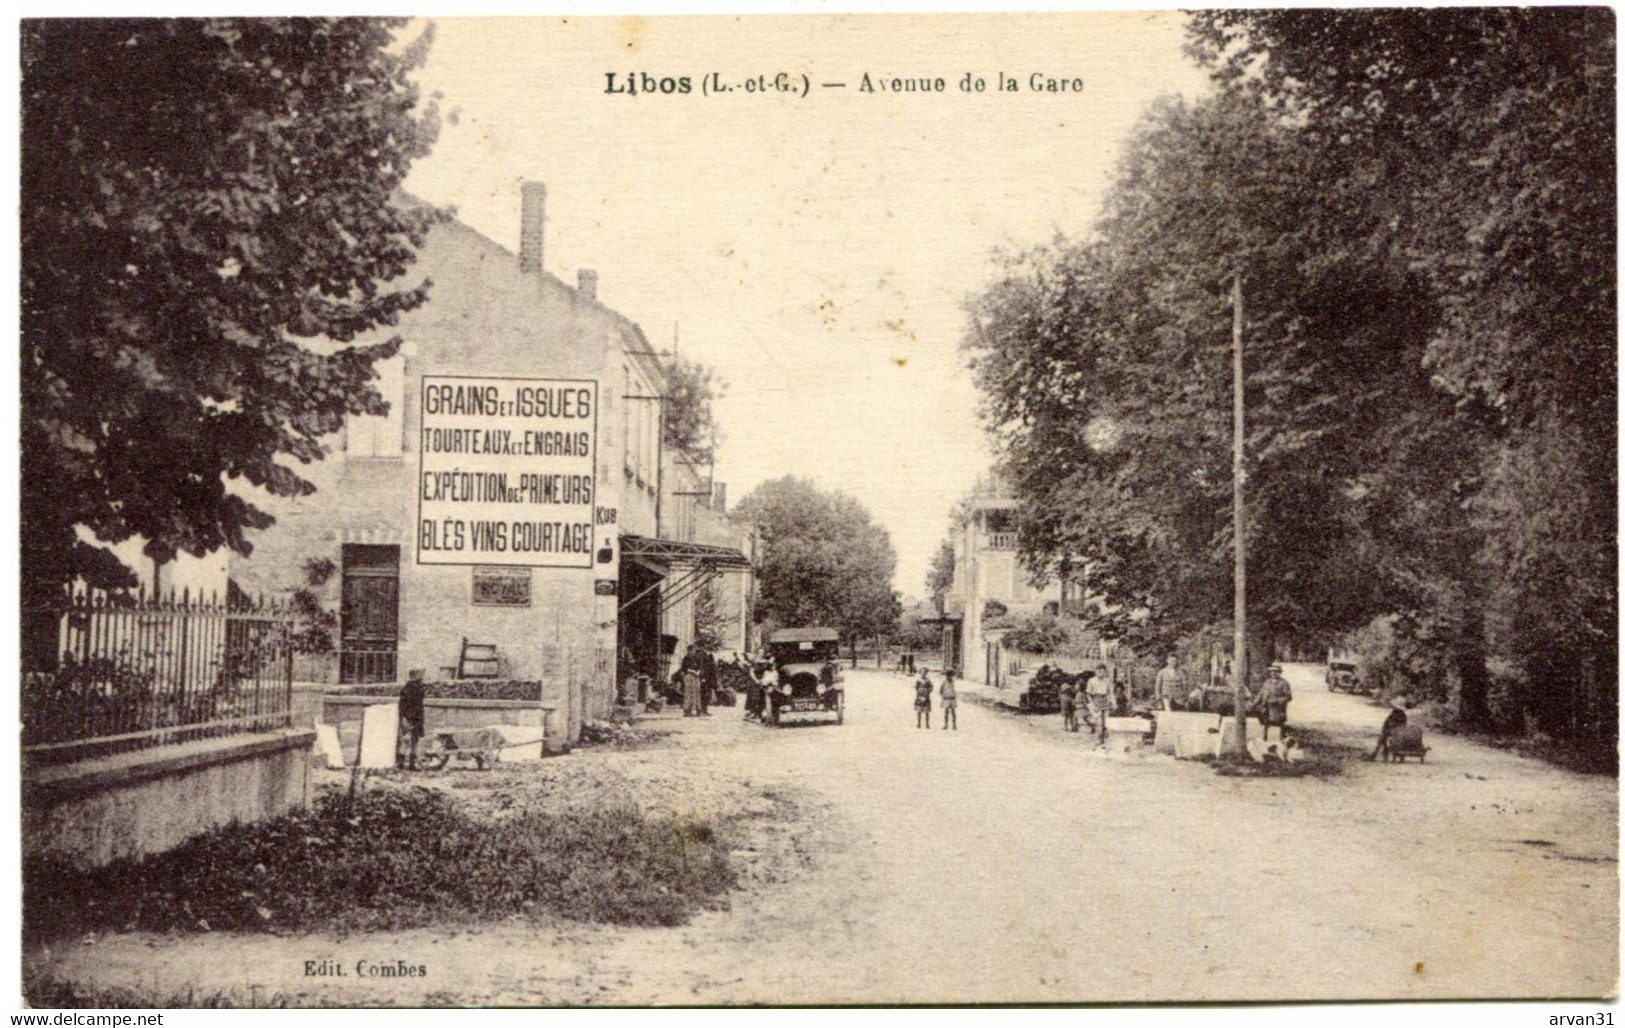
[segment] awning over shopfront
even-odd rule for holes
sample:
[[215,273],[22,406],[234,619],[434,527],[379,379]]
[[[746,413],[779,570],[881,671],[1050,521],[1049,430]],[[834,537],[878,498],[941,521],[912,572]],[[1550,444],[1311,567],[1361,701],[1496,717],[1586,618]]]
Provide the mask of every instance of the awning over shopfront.
[[712,563],[720,569],[749,569],[750,561],[737,549],[693,542],[649,538],[635,535],[622,535],[621,540],[623,557],[641,558],[665,563],[673,567],[685,564],[691,565],[703,562]]
[[624,535],[621,539],[621,557],[641,564],[662,576],[660,581],[622,603],[620,608],[623,612],[659,588],[659,609],[662,613],[696,593],[717,576],[728,571],[747,571],[753,566],[738,549],[700,543]]

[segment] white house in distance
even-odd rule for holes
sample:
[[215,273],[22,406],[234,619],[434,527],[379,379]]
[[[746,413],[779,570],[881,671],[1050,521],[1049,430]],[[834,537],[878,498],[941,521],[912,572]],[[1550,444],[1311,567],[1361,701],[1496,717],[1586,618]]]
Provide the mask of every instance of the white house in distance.
[[946,615],[959,617],[959,627],[947,650],[966,678],[983,683],[992,678],[990,661],[997,659],[994,642],[983,629],[983,615],[990,601],[995,601],[1012,614],[1058,612],[1069,602],[1067,585],[1055,580],[1040,588],[1031,584],[1028,574],[1018,561],[1015,517],[1018,501],[996,472],[980,478],[959,509],[950,533],[954,554],[954,579],[945,599]]

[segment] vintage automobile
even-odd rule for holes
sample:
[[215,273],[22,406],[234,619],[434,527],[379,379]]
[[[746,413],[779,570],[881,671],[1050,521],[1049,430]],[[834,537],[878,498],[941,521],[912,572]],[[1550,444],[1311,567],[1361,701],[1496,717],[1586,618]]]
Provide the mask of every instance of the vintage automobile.
[[1373,690],[1362,674],[1358,659],[1345,655],[1329,656],[1325,678],[1328,691],[1335,692],[1341,691],[1354,694],[1370,694]]
[[768,695],[768,722],[777,726],[790,718],[831,719],[838,724],[844,722],[844,691],[839,664],[839,634],[835,629],[820,627],[785,628],[771,633],[767,639],[767,647],[778,676],[778,687]]

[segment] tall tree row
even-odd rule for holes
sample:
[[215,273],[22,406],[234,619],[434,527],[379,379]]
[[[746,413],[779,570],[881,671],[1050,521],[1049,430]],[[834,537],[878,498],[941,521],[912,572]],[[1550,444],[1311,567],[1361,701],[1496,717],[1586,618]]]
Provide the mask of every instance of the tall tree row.
[[1395,644],[1391,670],[1408,687],[1453,700],[1462,719],[1598,741],[1612,728],[1615,705],[1615,338],[1612,22],[1606,11],[1531,10],[1212,12],[1193,18],[1189,51],[1216,73],[1216,95],[1199,103],[1163,102],[1147,116],[1130,145],[1094,236],[1009,256],[1004,276],[971,302],[968,347],[1010,475],[1023,499],[1020,540],[1029,567],[1043,575],[1071,556],[1085,560],[1092,589],[1112,602],[1113,630],[1145,646],[1165,646],[1227,616],[1230,601],[1229,290],[1239,276],[1247,312],[1249,611],[1264,648],[1315,645],[1381,618]]

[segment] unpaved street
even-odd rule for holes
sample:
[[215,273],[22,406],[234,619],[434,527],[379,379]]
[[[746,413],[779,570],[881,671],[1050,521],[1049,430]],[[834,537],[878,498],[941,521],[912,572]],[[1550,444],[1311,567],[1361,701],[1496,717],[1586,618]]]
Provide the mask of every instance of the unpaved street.
[[[1147,1001],[1578,996],[1612,993],[1617,977],[1616,781],[1584,777],[1462,741],[1438,739],[1426,765],[1353,764],[1342,778],[1237,779],[1169,758],[1111,758],[1092,752],[1087,736],[1061,734],[1058,716],[1027,719],[962,700],[959,732],[914,729],[909,682],[875,671],[848,672],[849,704],[845,726],[770,730],[739,722],[737,707],[708,720],[667,720],[673,744],[635,752],[589,751],[538,766],[536,775],[617,775],[656,786],[674,808],[749,807],[736,857],[748,873],[729,910],[703,914],[681,929],[624,929],[565,922],[543,928],[515,922],[450,933],[416,931],[364,937],[117,936],[31,958],[66,978],[171,991],[187,986],[195,955],[209,954],[203,990],[314,1003],[712,1004],[837,1002]],[[428,979],[380,981],[305,978],[304,959],[403,959],[428,966]],[[1326,719],[1323,687],[1294,668],[1295,717]],[[1337,719],[1378,724],[1381,710],[1334,696]]]

